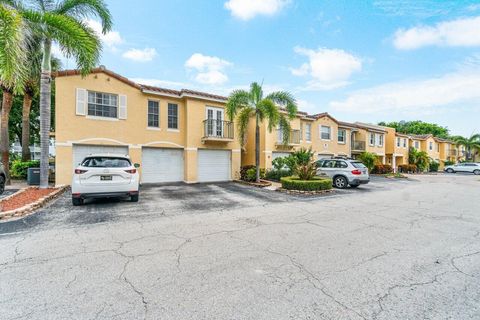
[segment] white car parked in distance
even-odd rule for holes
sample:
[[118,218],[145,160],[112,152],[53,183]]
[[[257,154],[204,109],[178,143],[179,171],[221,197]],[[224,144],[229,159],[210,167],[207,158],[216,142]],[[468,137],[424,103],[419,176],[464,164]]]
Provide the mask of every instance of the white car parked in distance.
[[445,172],[449,173],[462,172],[466,172],[473,173],[476,175],[480,175],[480,163],[458,163],[458,164],[447,166],[444,169]]
[[139,198],[139,183],[138,164],[133,165],[128,155],[112,154],[93,154],[86,157],[74,171],[72,186],[72,202],[74,206],[82,205],[87,198],[99,198],[130,197],[131,202],[137,202]]

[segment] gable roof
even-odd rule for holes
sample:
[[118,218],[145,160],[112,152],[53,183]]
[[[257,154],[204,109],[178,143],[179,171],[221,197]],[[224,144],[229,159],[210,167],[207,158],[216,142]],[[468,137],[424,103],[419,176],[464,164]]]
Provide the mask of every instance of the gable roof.
[[412,134],[409,136],[413,139],[420,140],[427,140],[429,138],[434,136],[431,134],[422,134],[418,135],[416,134]]
[[339,122],[332,116],[327,112],[322,112],[324,113],[320,113],[312,115],[313,118],[318,119],[325,117],[327,117],[334,121],[334,122],[338,124]]
[[[140,90],[145,93],[157,94],[161,95],[172,96],[176,98],[180,98],[189,97],[202,99],[211,100],[219,102],[226,102],[228,98],[223,96],[208,93],[186,89],[176,90],[141,84],[135,82],[131,80],[101,66],[102,67],[95,68],[90,71],[90,74],[94,74],[103,73],[113,78],[128,85]],[[76,69],[66,70],[58,71],[52,74],[53,77],[61,77],[81,75],[80,70]]]
[[372,124],[364,123],[360,122],[356,122],[354,123],[357,127],[373,131],[382,132],[387,132],[387,130],[385,128],[385,127]]

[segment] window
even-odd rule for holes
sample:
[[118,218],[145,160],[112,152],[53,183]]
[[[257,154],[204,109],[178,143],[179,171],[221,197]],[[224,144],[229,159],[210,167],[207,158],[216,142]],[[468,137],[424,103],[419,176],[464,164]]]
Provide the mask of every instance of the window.
[[118,104],[118,96],[113,94],[102,93],[89,91],[88,94],[88,115],[93,116],[113,118],[117,118]]
[[433,142],[429,142],[429,150],[433,150]]
[[335,169],[336,168],[348,168],[348,166],[346,162],[342,161],[336,161]]
[[403,140],[403,147],[406,148],[407,146],[407,140],[405,137]]
[[382,147],[384,142],[384,136],[383,134],[379,134],[378,137],[378,143],[377,145],[381,147]]
[[178,129],[178,105],[169,103],[168,106],[168,129]]
[[306,124],[305,127],[305,140],[309,142],[311,141],[311,124]]
[[400,147],[400,141],[401,139],[397,137],[396,139],[397,143],[397,147]]
[[324,140],[330,140],[331,138],[331,128],[328,126],[321,126],[321,139]]
[[369,142],[370,146],[374,146],[375,142],[375,134],[371,133],[369,135]]
[[344,144],[346,143],[346,131],[342,129],[339,129],[338,132],[338,142]]
[[367,167],[363,164],[364,163],[359,162],[351,162],[352,165],[356,168],[361,168],[363,169]]
[[88,157],[82,162],[81,166],[85,167],[100,168],[122,168],[129,167],[132,165],[131,164],[129,160],[125,158],[111,157]]
[[323,162],[322,167],[325,168],[334,168],[336,164],[336,161],[334,160],[327,160]]
[[148,101],[148,127],[153,127],[158,128],[159,126],[159,102],[157,101]]
[[436,144],[436,151],[439,152],[440,150],[439,151],[440,147],[440,146],[437,142]]
[[419,142],[417,141],[414,142],[415,148],[415,149],[419,149]]

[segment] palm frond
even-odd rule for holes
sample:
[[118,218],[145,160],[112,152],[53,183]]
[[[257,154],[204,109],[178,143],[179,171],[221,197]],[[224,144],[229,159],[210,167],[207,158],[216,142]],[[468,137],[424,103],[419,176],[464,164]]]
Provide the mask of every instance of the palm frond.
[[27,35],[25,32],[23,17],[15,10],[0,3],[0,81],[2,86],[10,88],[16,93],[22,92],[23,85],[26,75],[26,70],[25,66],[27,59],[26,51],[27,39]]
[[226,107],[227,115],[232,122],[236,115],[242,108],[249,106],[250,102],[250,95],[247,91],[243,90],[234,90],[230,95],[227,102]]
[[242,148],[243,148],[246,142],[247,135],[249,122],[252,116],[254,116],[255,110],[251,107],[247,106],[247,107],[242,108],[239,113],[237,119],[237,126],[239,141]]
[[250,87],[251,100],[252,100],[255,105],[263,99],[263,90],[261,85],[256,82],[253,82]]
[[290,122],[285,115],[280,113],[278,122],[281,130],[282,130],[282,142],[284,145],[288,145],[290,138],[291,131],[291,127]]
[[266,118],[268,121],[268,129],[270,132],[277,126],[279,119],[280,113],[277,106],[276,106],[272,100],[268,99],[262,99],[257,105],[257,109],[259,112],[261,122],[262,121]]
[[298,108],[296,100],[291,93],[290,93],[286,91],[277,91],[279,92],[274,92],[269,94],[266,98],[271,100],[276,104],[284,108],[287,112],[289,118],[291,119],[295,118],[298,111]]
[[75,18],[86,18],[91,16],[95,16],[100,18],[102,26],[102,31],[104,34],[109,31],[110,31],[113,25],[112,17],[107,5],[104,1],[100,0],[65,0],[58,4],[57,8],[54,12],[58,14],[71,16]]

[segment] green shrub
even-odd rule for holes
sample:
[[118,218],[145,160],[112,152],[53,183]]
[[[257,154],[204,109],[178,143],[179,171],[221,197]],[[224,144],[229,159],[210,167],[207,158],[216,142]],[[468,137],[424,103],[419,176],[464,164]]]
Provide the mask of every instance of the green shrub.
[[429,167],[429,171],[432,172],[438,172],[439,166],[440,166],[439,162],[433,161],[431,161]]
[[332,189],[332,179],[328,178],[315,177],[311,180],[301,180],[297,177],[282,177],[280,181],[283,189],[291,190],[308,191],[314,191],[327,190]]
[[12,178],[17,179],[25,179],[27,178],[27,174],[28,168],[37,168],[40,166],[40,162],[35,160],[23,162],[20,160],[14,160],[11,167],[10,172]]
[[445,167],[446,166],[454,165],[456,163],[453,161],[445,160],[444,163]]
[[408,164],[404,165],[399,165],[399,172],[404,173],[416,173],[418,170],[417,166],[414,164]]
[[254,165],[249,165],[245,166],[242,166],[240,170],[240,179],[244,181],[246,181],[246,179],[247,171],[252,168],[256,168],[255,167]]
[[369,172],[372,172],[373,169],[378,160],[378,158],[376,154],[368,152],[364,152],[359,155],[358,159],[367,167]]
[[372,173],[377,174],[386,174],[393,173],[393,169],[391,165],[377,164],[379,165],[375,165],[372,171]]
[[291,171],[287,169],[275,170],[277,169],[273,169],[266,172],[266,179],[276,181],[281,181],[279,180],[283,177],[287,177],[292,175]]
[[[256,181],[256,168],[255,166],[252,168],[248,168],[250,169],[246,170],[245,176],[242,180],[250,182],[252,182]],[[265,179],[265,169],[261,168],[260,171],[260,179]]]

